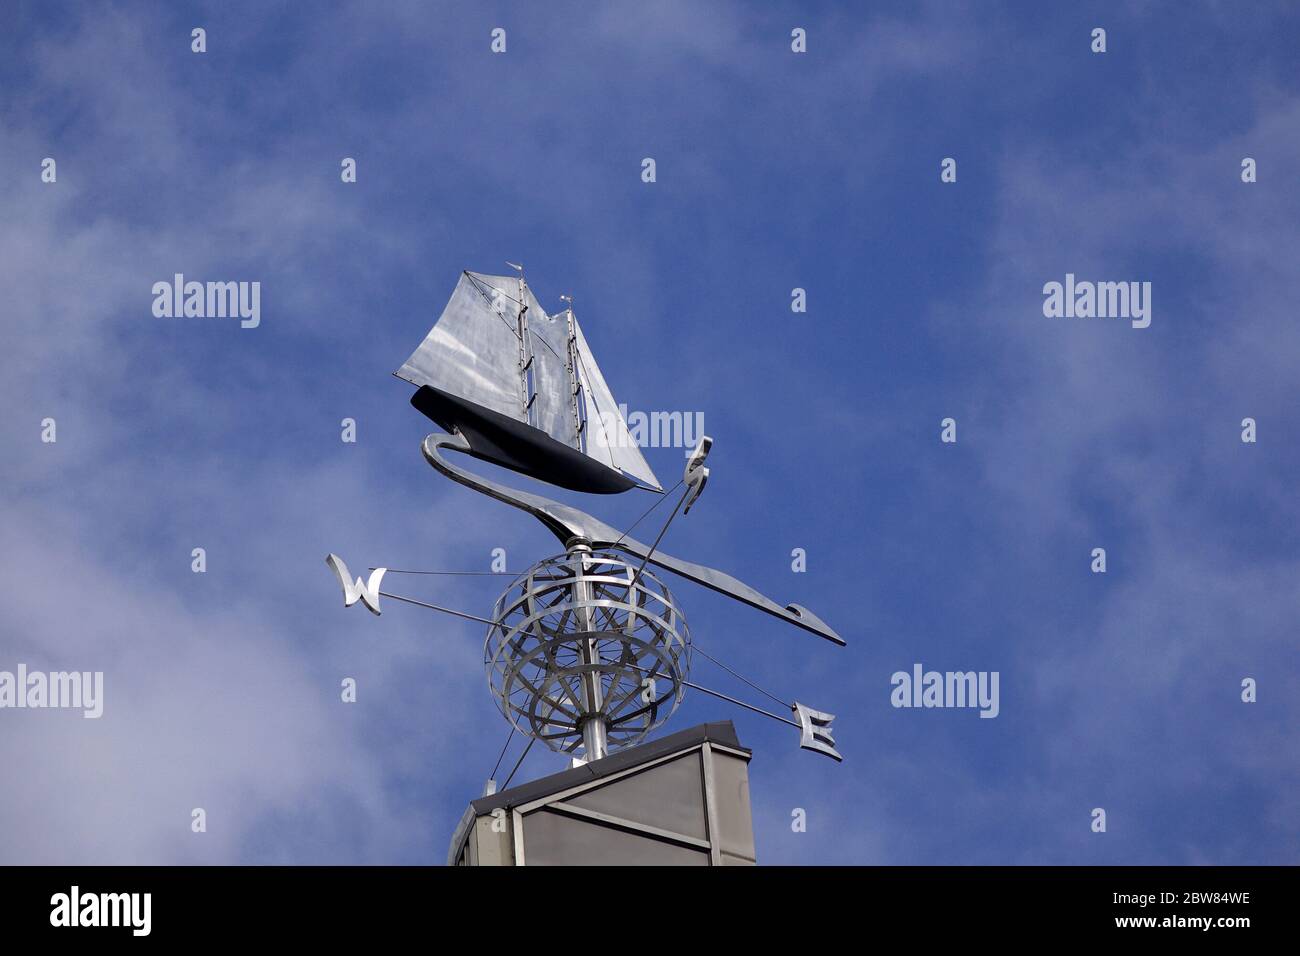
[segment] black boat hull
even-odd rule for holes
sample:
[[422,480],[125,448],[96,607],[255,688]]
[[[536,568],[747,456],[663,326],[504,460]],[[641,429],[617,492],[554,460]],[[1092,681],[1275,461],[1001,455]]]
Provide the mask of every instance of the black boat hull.
[[545,482],[574,491],[597,494],[612,494],[624,492],[639,485],[618,470],[603,465],[574,448],[557,441],[540,430],[479,405],[424,384],[411,397],[412,406],[449,432],[460,432],[468,442],[472,456]]

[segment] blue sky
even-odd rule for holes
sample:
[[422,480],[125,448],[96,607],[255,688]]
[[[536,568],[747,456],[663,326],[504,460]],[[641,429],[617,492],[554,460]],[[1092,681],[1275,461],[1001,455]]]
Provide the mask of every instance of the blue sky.
[[[834,714],[843,765],[798,750],[793,729],[690,695],[669,728],[730,716],[747,746],[761,863],[1295,863],[1300,845],[1298,440],[1300,143],[1299,14],[1286,4],[584,4],[39,4],[18,1],[0,12],[0,294],[3,305],[0,570],[10,589],[0,633],[0,666],[105,671],[105,717],[54,711],[0,712],[0,861],[29,863],[439,863],[466,800],[478,794],[508,730],[485,691],[479,627],[394,605],[380,618],[342,607],[323,555],[336,550],[354,566],[486,568],[495,546],[519,569],[559,550],[540,525],[436,476],[418,452],[430,424],[406,404],[411,389],[390,375],[435,319],[463,268],[494,273],[520,260],[544,305],[570,294],[615,395],[634,409],[700,411],[715,442],[708,491],[663,547],[817,611],[850,642],[843,650],[687,583],[675,589],[700,645],[758,682]],[[932,669],[999,671],[1001,714],[891,708],[889,675],[919,662]],[[150,289],[174,275],[262,283],[262,324],[153,318]],[[1042,285],[1065,277],[1152,282],[1153,324],[1044,318]],[[403,580],[403,592],[483,614],[497,596],[497,582]],[[613,524],[631,521],[647,496],[582,503]],[[680,450],[645,452],[668,484],[683,466]],[[562,760],[534,747],[523,778],[560,770]],[[699,661],[698,680],[744,696],[744,688]],[[357,704],[338,701],[342,676],[359,680]],[[1107,548],[1108,573],[1089,573],[1092,548]],[[190,833],[190,808],[206,808],[208,833]],[[958,443],[940,443],[940,419],[957,419]],[[358,182],[339,182],[342,157],[357,158]],[[1258,703],[1239,701],[1244,676],[1259,680]],[[339,442],[342,417],[357,419],[357,444]],[[191,548],[207,549],[208,573],[190,572]],[[189,52],[193,27],[207,29],[208,53]],[[958,160],[957,183],[939,182],[942,158]],[[1259,421],[1257,444],[1239,441],[1245,416]],[[507,29],[507,53],[489,52],[492,28]],[[808,53],[790,52],[792,28],[807,29]],[[807,289],[808,313],[790,312],[792,288]],[[58,443],[39,441],[44,417],[57,419]],[[1107,833],[1090,832],[1092,808],[1107,809]],[[39,180],[45,156],[57,159],[58,183]],[[1245,156],[1257,159],[1258,183],[1240,182]],[[807,549],[807,573],[790,572],[794,547]],[[790,832],[794,807],[808,811],[807,833]],[[1096,26],[1106,28],[1108,53],[1088,49]],[[657,183],[639,178],[645,156],[657,160]]]

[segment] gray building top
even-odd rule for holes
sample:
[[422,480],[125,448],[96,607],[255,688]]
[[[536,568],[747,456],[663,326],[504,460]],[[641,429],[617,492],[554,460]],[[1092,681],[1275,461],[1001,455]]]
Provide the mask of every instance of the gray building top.
[[739,742],[731,720],[702,724],[597,760],[471,801],[452,839],[448,864],[524,863],[525,855],[531,863],[618,862],[705,864],[754,862],[746,767],[753,754]]

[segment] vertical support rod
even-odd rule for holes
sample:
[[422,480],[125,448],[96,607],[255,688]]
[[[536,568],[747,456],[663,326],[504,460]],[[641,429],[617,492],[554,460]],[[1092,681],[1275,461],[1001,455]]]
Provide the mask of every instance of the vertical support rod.
[[571,409],[575,430],[575,447],[580,451],[585,451],[585,421],[579,403],[579,397],[581,388],[577,370],[578,363],[574,314],[570,303],[567,313],[567,369],[569,373],[571,393]]
[[527,289],[523,274],[520,266],[518,283],[519,309],[517,316],[517,333],[519,337],[519,366],[522,415],[526,424],[535,425],[536,420],[531,408],[536,396],[535,383],[535,373],[532,368],[533,356],[527,321]]
[[[603,689],[598,671],[593,669],[584,673],[581,683],[583,695],[584,718],[581,726],[587,761],[602,759],[607,753],[607,727],[605,717],[600,713],[603,703]],[[586,559],[592,552],[590,543],[584,539],[576,538],[567,543],[569,556],[574,559],[575,580],[573,598],[580,605],[591,599],[589,584],[580,578],[586,569]],[[600,654],[595,637],[581,641],[580,658],[583,665],[600,664]],[[577,610],[578,628],[584,632],[591,632],[593,628],[591,607],[580,606]]]

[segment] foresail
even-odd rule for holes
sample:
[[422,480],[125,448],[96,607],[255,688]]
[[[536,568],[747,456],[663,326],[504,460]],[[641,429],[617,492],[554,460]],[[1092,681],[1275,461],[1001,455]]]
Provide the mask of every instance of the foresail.
[[492,295],[496,287],[484,281],[502,277],[482,277],[463,273],[441,316],[423,341],[395,374],[416,386],[429,385],[523,422],[519,369],[519,340],[514,303],[517,292],[509,299]]
[[586,341],[580,326],[574,319],[578,364],[578,376],[586,399],[586,453],[596,460],[615,468],[657,490],[662,490],[659,482],[630,434],[622,415]]

